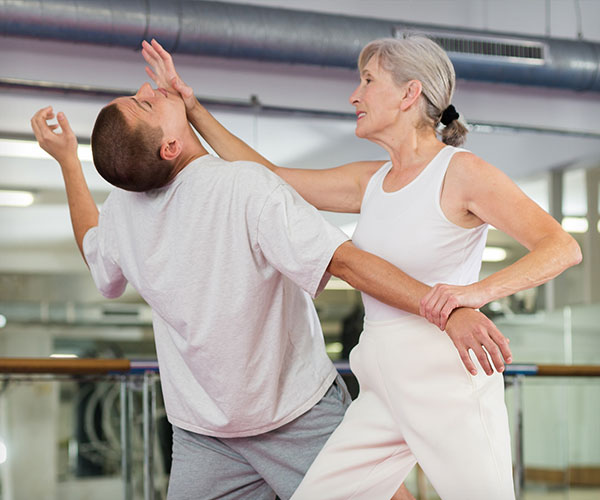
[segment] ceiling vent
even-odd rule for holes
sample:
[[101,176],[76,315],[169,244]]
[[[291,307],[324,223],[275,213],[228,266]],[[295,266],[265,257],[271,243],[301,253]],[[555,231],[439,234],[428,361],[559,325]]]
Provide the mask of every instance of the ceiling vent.
[[410,30],[405,27],[395,28],[395,38],[401,38],[411,34],[421,34],[436,41],[450,55],[472,56],[476,58],[490,58],[497,61],[506,60],[512,63],[535,64],[544,64],[546,59],[547,47],[544,43],[535,41],[527,41],[516,38],[492,36],[488,37],[483,36],[460,34],[434,30]]

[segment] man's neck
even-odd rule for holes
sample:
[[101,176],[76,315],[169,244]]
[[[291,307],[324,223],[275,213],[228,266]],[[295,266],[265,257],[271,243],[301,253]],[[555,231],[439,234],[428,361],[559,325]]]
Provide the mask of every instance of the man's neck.
[[205,156],[209,153],[207,151],[202,145],[200,141],[193,131],[190,130],[191,134],[184,143],[184,149],[175,161],[172,173],[169,180],[171,180],[188,165],[198,158]]

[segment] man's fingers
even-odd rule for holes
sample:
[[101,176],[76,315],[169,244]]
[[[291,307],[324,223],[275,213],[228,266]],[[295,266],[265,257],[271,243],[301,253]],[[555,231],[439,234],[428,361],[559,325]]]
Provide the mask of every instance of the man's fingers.
[[503,336],[501,332],[494,327],[490,332],[490,336],[500,350],[505,363],[511,364],[512,360],[512,354],[509,345],[510,339]]
[[471,348],[475,354],[478,360],[480,365],[484,371],[488,375],[493,375],[493,370],[491,366],[486,352],[482,345],[476,345]]
[[33,117],[31,121],[31,125],[35,135],[38,141],[44,136],[44,132],[49,128],[45,120],[52,119],[54,116],[51,105],[38,111]]
[[475,365],[470,357],[467,349],[462,348],[460,349],[459,350],[459,354],[462,361],[467,370],[473,375],[477,375],[477,370]]
[[63,112],[59,112],[57,115],[57,120],[63,132],[64,133],[73,134],[73,132],[66,116]]
[[489,354],[492,360],[492,362],[498,372],[503,372],[505,368],[504,361],[499,348],[490,338],[487,343],[484,344],[485,349]]

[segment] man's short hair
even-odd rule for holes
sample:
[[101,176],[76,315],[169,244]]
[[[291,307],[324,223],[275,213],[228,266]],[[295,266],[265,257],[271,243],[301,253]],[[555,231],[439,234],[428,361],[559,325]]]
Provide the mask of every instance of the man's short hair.
[[161,158],[160,149],[163,133],[160,127],[154,128],[147,124],[141,123],[135,126],[128,124],[123,114],[117,105],[113,103],[102,109],[97,117],[91,137],[91,142],[94,164],[100,175],[111,184],[125,190],[140,192],[161,187],[166,184],[172,171],[173,162]]

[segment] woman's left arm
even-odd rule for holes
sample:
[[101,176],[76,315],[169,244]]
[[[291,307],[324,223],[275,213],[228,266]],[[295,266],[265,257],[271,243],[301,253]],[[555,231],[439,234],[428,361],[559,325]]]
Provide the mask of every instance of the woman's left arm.
[[521,191],[511,179],[497,168],[470,153],[456,153],[447,171],[444,189],[452,199],[453,205],[460,206],[471,220],[486,222],[514,238],[529,250],[525,256],[503,269],[472,285],[460,286],[437,284],[421,301],[421,312],[430,322],[440,315],[461,306],[478,308],[494,300],[544,283],[555,277],[568,268],[579,263],[582,258],[580,247],[572,237],[564,231],[558,222]]

